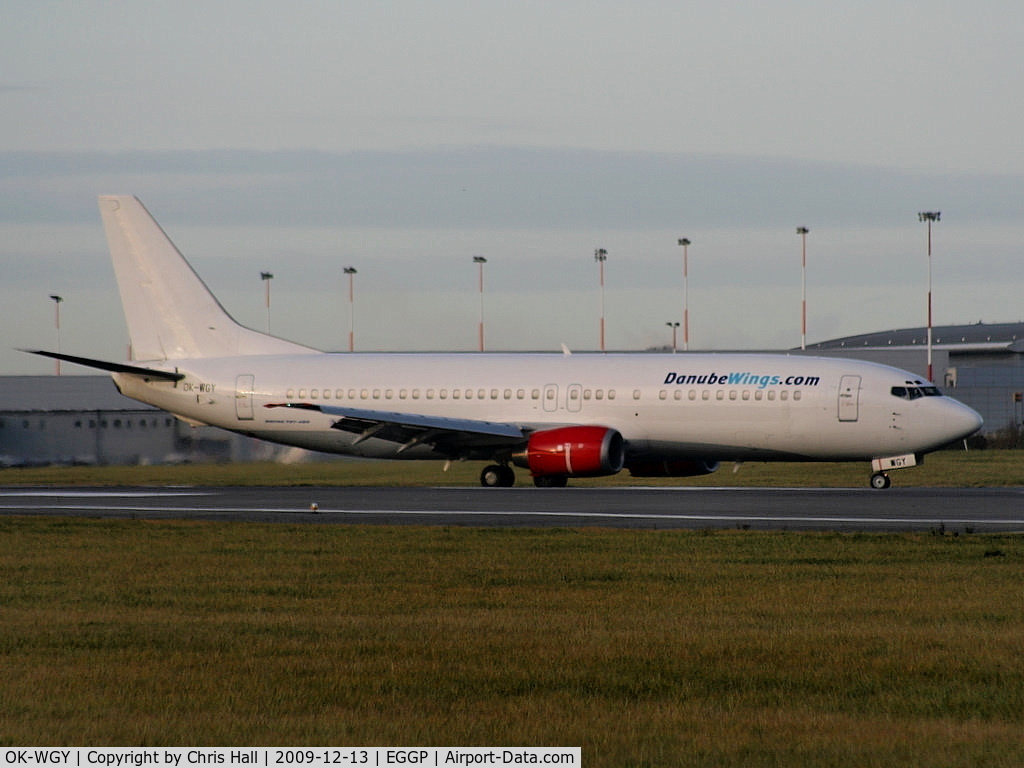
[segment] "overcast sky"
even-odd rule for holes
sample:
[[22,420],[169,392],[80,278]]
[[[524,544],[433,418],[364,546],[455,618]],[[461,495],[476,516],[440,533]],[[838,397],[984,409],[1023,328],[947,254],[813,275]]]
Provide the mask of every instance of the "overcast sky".
[[800,345],[800,226],[808,226],[808,341],[924,323],[927,264],[921,210],[942,210],[933,246],[936,323],[1022,321],[1024,134],[1024,5],[1009,0],[808,2],[460,2],[117,2],[9,0],[0,7],[0,305],[4,306],[0,374],[48,372],[53,366],[12,349],[56,346],[52,294],[62,294],[62,349],[87,356],[123,357],[126,339],[95,201],[97,193],[137,193],[237,320],[261,329],[267,322],[260,271],[273,271],[271,325],[274,332],[321,348],[343,348],[348,330],[347,286],[340,267],[357,266],[356,335],[358,349],[474,349],[479,302],[473,254],[487,256],[485,308],[489,349],[592,349],[598,345],[598,275],[592,251],[605,247],[608,347],[637,349],[671,340],[665,323],[682,317],[681,236],[690,237],[691,348],[782,348]]

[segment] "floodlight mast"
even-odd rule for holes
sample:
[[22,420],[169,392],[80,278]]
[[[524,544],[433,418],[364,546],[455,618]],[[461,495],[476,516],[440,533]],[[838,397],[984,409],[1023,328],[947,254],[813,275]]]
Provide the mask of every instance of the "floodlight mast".
[[801,350],[806,349],[807,322],[806,295],[806,268],[807,264],[806,255],[806,237],[810,230],[802,226],[796,228],[796,233],[800,235],[802,240],[802,270],[801,293]]
[[354,275],[357,274],[357,269],[352,266],[347,266],[343,268],[344,274],[348,275],[348,285],[349,313],[350,327],[348,337],[348,342],[349,352],[354,352]]
[[266,325],[268,335],[271,331],[270,313],[271,303],[270,281],[275,277],[271,272],[260,272],[261,278],[265,286],[265,302],[267,319]]
[[[55,304],[55,324],[57,339],[57,353],[61,354],[61,333],[60,310],[60,305],[64,300],[62,296],[54,294],[49,297]],[[61,376],[61,361],[59,357],[55,359],[55,376]]]
[[683,323],[683,345],[684,351],[689,351],[689,332],[688,309],[688,247],[691,243],[691,240],[687,238],[678,238],[678,245],[683,248],[683,298],[684,302]]
[[669,321],[664,324],[672,329],[672,351],[674,355],[677,351],[677,331],[680,325],[679,321]]
[[602,248],[594,250],[594,259],[599,265],[600,295],[600,350],[605,353],[605,302],[604,279],[604,265],[607,258],[607,251]]
[[483,255],[474,255],[473,262],[477,264],[479,268],[479,326],[478,331],[479,351],[483,352],[485,348],[484,342],[484,266],[488,261]]
[[932,301],[932,223],[940,221],[941,212],[918,212],[919,221],[927,223],[927,255],[928,259],[927,296],[927,378],[929,382],[933,382],[933,324]]

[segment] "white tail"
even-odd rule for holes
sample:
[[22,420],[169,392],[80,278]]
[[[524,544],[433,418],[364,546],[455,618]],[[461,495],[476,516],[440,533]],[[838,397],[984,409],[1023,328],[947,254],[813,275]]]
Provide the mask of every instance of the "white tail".
[[127,324],[134,360],[159,360],[302,352],[312,353],[316,350],[243,327],[231,318],[138,199],[132,196],[100,196],[99,205],[115,271]]

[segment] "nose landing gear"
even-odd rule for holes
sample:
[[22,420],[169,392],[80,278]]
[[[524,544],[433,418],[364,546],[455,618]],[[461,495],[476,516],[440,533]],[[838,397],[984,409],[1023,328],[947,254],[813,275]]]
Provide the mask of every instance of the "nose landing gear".
[[887,474],[882,472],[877,472],[870,477],[870,484],[872,488],[880,490],[889,488],[891,485],[891,481]]

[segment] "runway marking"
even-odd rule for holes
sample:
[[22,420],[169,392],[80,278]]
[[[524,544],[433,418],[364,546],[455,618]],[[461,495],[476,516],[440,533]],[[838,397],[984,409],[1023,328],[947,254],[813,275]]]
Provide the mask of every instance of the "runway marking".
[[193,515],[268,514],[299,515],[311,518],[358,516],[430,516],[473,517],[570,518],[591,520],[604,519],[624,519],[658,521],[751,523],[880,524],[920,525],[943,524],[1018,526],[1024,527],[1024,518],[996,519],[984,519],[937,517],[932,519],[897,517],[808,516],[764,515],[721,515],[589,512],[531,511],[403,510],[362,510],[320,509],[315,514],[306,508],[280,507],[189,507],[163,506],[100,506],[76,504],[65,504],[34,508],[12,505],[0,504],[0,510],[16,510],[45,513],[55,511],[157,514],[180,514]]
[[215,495],[211,492],[183,490],[123,491],[64,490],[19,490],[17,491],[0,491],[0,497],[35,497],[58,498],[137,498],[160,497],[204,496]]

